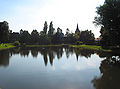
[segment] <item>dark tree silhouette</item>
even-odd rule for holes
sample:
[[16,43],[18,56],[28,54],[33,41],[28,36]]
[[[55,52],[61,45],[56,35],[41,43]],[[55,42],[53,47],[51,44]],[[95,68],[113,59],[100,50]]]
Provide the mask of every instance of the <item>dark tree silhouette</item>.
[[119,24],[120,20],[120,0],[105,0],[104,4],[98,7],[97,8],[97,13],[98,15],[96,16],[94,21],[95,25],[97,25],[101,26],[101,32],[100,30],[101,36],[101,44],[103,47],[110,46],[116,46],[118,45],[119,47],[120,43],[120,22]]
[[79,39],[79,41],[81,41],[85,44],[94,44],[95,37],[94,36],[94,35],[90,29],[90,31],[86,30],[85,31],[81,31]]
[[53,27],[53,22],[51,20],[49,27],[48,35],[51,36],[53,35],[55,29]]
[[39,32],[38,34],[37,30],[33,30],[31,33],[31,40],[33,44],[38,44],[39,42]]
[[48,24],[47,26],[47,21],[45,21],[43,29],[43,33],[46,34],[47,34]]
[[21,29],[20,34],[20,42],[23,43],[31,44],[31,36],[28,31],[24,30],[23,33]]
[[8,22],[4,21],[5,22],[0,22],[0,42],[3,43],[8,42],[9,36],[9,27]]

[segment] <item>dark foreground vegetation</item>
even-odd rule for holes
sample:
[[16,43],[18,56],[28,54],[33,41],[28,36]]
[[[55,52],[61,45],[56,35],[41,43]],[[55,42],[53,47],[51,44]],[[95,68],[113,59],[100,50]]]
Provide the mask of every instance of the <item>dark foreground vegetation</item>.
[[[95,39],[94,35],[91,30],[84,30],[86,31],[79,30],[78,23],[76,29],[74,33],[71,33],[71,32],[67,27],[65,35],[64,33],[63,33],[61,28],[59,27],[56,29],[54,28],[52,20],[51,23],[50,21],[49,27],[47,21],[45,21],[44,26],[41,32],[40,30],[39,32],[35,29],[30,33],[26,30],[21,29],[19,32],[11,32],[13,31],[9,29],[8,21],[0,22],[0,43],[14,43],[15,46],[19,46],[32,45],[53,45],[64,44],[79,45],[98,45],[105,49],[116,49],[120,48],[120,1],[118,0],[105,0],[104,4],[98,7],[97,6],[97,11],[96,11],[98,15],[96,16],[94,21],[95,25],[99,25],[101,27],[100,32],[101,34],[99,38]],[[93,47],[95,46],[91,46]]]

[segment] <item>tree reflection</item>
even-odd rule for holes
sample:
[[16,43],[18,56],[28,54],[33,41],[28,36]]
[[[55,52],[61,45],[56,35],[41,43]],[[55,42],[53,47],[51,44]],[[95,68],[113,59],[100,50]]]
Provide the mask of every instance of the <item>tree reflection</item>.
[[53,65],[53,61],[56,55],[59,60],[62,56],[63,52],[63,48],[59,47],[46,47],[44,48],[43,48],[40,50],[39,51],[43,56],[45,64],[45,66],[47,66],[48,60],[49,59],[50,64]]
[[74,51],[76,55],[76,59],[78,60],[78,56],[83,56],[87,58],[91,57],[91,55],[95,53],[93,50],[82,49],[78,48],[74,48]]
[[97,77],[92,80],[93,86],[94,84],[95,89],[120,89],[119,82],[120,84],[120,76],[119,78],[120,72],[120,56],[108,56],[110,57],[106,57],[106,59],[102,61],[100,68],[100,70],[101,74],[102,74],[100,78],[97,78]]
[[20,50],[20,55],[25,57],[26,55],[28,58],[29,52],[29,50]]
[[43,55],[44,62],[45,66],[47,66],[48,60],[47,53],[47,49],[43,48],[44,49],[40,52],[41,54],[42,55]]
[[38,50],[31,50],[31,53],[33,57],[37,57],[38,55]]
[[10,55],[8,50],[6,51],[0,51],[0,66],[2,66],[7,67],[9,64]]
[[48,62],[49,59],[50,64],[53,65],[53,62],[56,57],[58,58],[56,59],[61,59],[65,51],[66,57],[67,58],[69,58],[70,54],[72,56],[74,53],[76,56],[77,61],[79,56],[83,56],[87,58],[91,57],[92,54],[94,54],[94,51],[76,48],[66,47],[62,48],[64,47],[39,47],[37,48],[18,48],[7,51],[4,52],[3,50],[0,54],[0,59],[1,57],[0,62],[0,63],[4,65],[6,64],[2,62],[6,62],[4,61],[7,60],[6,63],[8,66],[9,62],[9,57],[13,55],[20,54],[20,56],[28,57],[31,52],[31,54],[32,56],[36,58],[38,58],[36,57],[40,54],[39,53],[43,56],[45,66],[47,66]]
[[74,49],[72,48],[66,47],[65,50],[66,56],[68,59],[71,53],[71,56],[74,52]]

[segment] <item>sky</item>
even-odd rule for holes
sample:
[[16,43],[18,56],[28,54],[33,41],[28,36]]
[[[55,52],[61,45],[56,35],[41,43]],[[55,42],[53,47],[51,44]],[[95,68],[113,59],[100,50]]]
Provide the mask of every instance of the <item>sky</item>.
[[0,0],[0,22],[5,21],[6,21],[9,23],[9,27],[11,31],[18,32],[21,30],[19,29],[27,30],[30,32],[34,29],[35,29],[39,32],[43,30],[44,23],[46,20],[49,26],[49,24],[52,20],[53,21],[53,25],[56,30],[59,26],[63,31],[65,33],[67,28],[69,28],[70,32],[75,32],[77,25],[78,22],[79,28],[81,30],[92,30],[92,31],[95,35],[95,37],[98,37],[100,35],[99,30],[100,29],[99,27],[95,27],[94,23],[93,25],[94,18],[97,14],[96,13],[96,8],[104,3],[104,0]]

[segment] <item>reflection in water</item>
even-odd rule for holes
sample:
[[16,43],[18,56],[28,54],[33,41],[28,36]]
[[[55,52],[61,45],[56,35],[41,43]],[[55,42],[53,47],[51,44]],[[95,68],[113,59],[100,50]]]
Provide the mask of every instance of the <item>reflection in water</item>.
[[4,66],[5,67],[9,65],[9,61],[10,55],[8,50],[6,51],[4,51],[0,52],[0,66]]
[[10,56],[17,54],[21,54],[19,55],[26,57],[24,56],[28,57],[29,53],[30,55],[30,52],[33,57],[37,57],[39,53],[43,56],[45,66],[47,66],[48,61],[49,59],[50,64],[53,65],[53,61],[56,55],[58,60],[59,59],[62,57],[62,56],[64,52],[63,50],[65,50],[66,56],[67,58],[74,53],[76,54],[76,60],[77,58],[77,61],[79,56],[83,56],[87,58],[91,57],[92,54],[94,54],[94,51],[90,50],[81,50],[77,48],[70,48],[66,47],[68,48],[58,47],[43,47],[39,48],[23,48],[25,49],[20,48],[12,49],[13,50],[1,51],[0,54],[0,65],[8,66],[7,65],[9,64],[9,60]]
[[95,89],[120,89],[120,85],[119,87],[120,81],[120,76],[119,78],[120,74],[120,56],[108,56],[110,57],[106,57],[106,59],[101,62],[101,65],[99,69],[100,69],[101,74],[102,74],[100,78],[95,77],[93,81],[92,79],[93,86],[94,84]]
[[[78,89],[82,86],[84,85],[88,87],[87,89],[94,89],[93,88],[93,87],[90,88],[89,85],[90,87],[89,83],[90,83],[92,79],[92,83],[95,89],[120,89],[119,83],[120,81],[120,76],[119,78],[120,72],[120,56],[113,56],[112,53],[97,52],[90,50],[85,50],[77,48],[72,48],[64,47],[66,48],[60,47],[43,47],[39,48],[20,48],[3,51],[0,51],[0,66],[4,66],[5,67],[7,66],[7,68],[4,68],[3,69],[7,69],[8,68],[8,70],[4,71],[5,73],[2,74],[3,70],[2,69],[1,67],[1,72],[0,74],[2,75],[0,81],[1,85],[3,85],[7,83],[2,81],[9,81],[13,79],[14,77],[14,83],[11,82],[12,83],[8,83],[8,85],[11,84],[15,85],[16,82],[16,85],[20,83],[26,86],[26,82],[29,86],[29,84],[36,84],[35,80],[36,81],[38,81],[37,83],[37,87],[38,86],[41,84],[42,87],[42,84],[46,86],[46,81],[48,86],[47,89],[54,89],[49,87],[52,85],[50,83],[57,86],[63,87],[58,89],[70,89],[72,87],[74,88],[72,89]],[[92,65],[92,66],[96,63],[98,62],[94,61],[96,62],[91,61],[94,60],[97,56],[94,55],[94,57],[92,56],[95,52],[101,58],[105,58],[106,59],[102,61],[100,66],[99,68],[100,61],[97,68],[95,67],[97,66],[89,68],[91,66],[87,66],[88,68],[89,69],[85,69],[85,65]],[[49,61],[53,69],[56,65],[60,67],[58,67],[57,66],[56,71],[53,71],[49,70],[49,65],[48,67],[44,67],[47,66]],[[99,69],[101,73],[101,76],[99,77],[95,77],[93,80],[94,73],[96,73],[96,68],[98,72],[98,68]],[[31,56],[37,59],[41,58],[42,55],[43,59],[43,66],[38,66],[40,65],[42,65],[41,60],[34,61],[31,57]],[[87,60],[83,60],[91,57],[93,59],[91,60]],[[66,60],[65,58],[71,59],[72,58],[73,60],[68,61],[70,60],[65,61]],[[70,56],[74,55],[76,56],[76,60],[74,60],[74,59],[75,58]],[[65,86],[69,87],[69,86],[66,85],[71,85],[69,88],[62,88]],[[55,61],[55,59],[62,60],[64,61],[61,61]],[[9,64],[9,61],[11,62],[12,66],[10,64],[9,68],[8,67]],[[10,58],[16,60],[11,61],[10,60]],[[29,60],[24,60],[24,57],[26,59],[28,58]],[[33,62],[36,63],[36,65],[32,64]],[[76,65],[74,66],[70,66],[73,64],[72,63]],[[19,64],[18,61],[21,63],[23,63],[23,64]],[[80,62],[76,62],[79,60],[81,60]],[[82,89],[86,89],[87,88],[80,88]],[[15,59],[18,57],[19,57],[17,60]],[[78,58],[80,57],[85,57],[83,58]],[[15,76],[19,76],[20,77],[15,77]],[[40,81],[41,79],[43,81],[41,82]],[[96,59],[98,59],[97,61],[100,59],[98,58]],[[19,60],[19,59],[23,59],[23,60]],[[11,70],[11,74],[10,76],[10,72]],[[61,82],[61,86],[60,85],[60,83],[59,82]],[[34,88],[30,88],[28,89],[32,89]],[[91,63],[90,62],[93,62],[93,63],[89,64]],[[56,64],[53,63],[56,62]],[[79,77],[79,78],[77,77],[78,75]],[[60,80],[59,81],[58,83],[57,81]],[[38,84],[39,82],[40,82],[40,84]],[[18,54],[20,55],[15,55]],[[23,58],[20,57],[22,56]],[[16,58],[11,58],[14,57]],[[87,64],[88,61],[89,63]],[[68,75],[65,74],[67,73]],[[19,82],[17,82],[18,81],[19,79]],[[75,88],[74,87],[78,86]],[[12,89],[14,88],[9,88]],[[5,79],[4,77],[5,75]],[[31,80],[32,78],[32,82]]]

